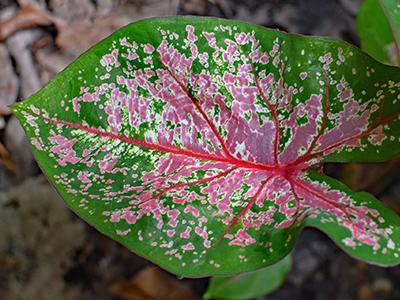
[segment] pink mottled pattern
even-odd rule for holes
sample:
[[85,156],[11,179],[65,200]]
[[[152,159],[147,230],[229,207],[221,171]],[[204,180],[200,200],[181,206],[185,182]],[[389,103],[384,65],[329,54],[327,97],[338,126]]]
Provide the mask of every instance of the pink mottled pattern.
[[[175,34],[159,30],[165,38],[158,44],[141,44],[126,38],[120,40],[118,47],[101,58],[103,83],[96,87],[82,87],[80,95],[70,100],[74,114],[78,115],[90,106],[104,118],[104,128],[66,122],[32,107],[32,117],[41,116],[57,127],[57,132],[51,132],[48,141],[31,140],[38,151],[49,151],[60,166],[83,164],[92,170],[77,172],[76,178],[56,178],[58,183],[92,201],[123,202],[126,207],[111,209],[104,214],[113,225],[122,224],[133,225],[150,216],[159,233],[169,238],[183,241],[178,248],[167,250],[170,255],[199,250],[193,240],[200,239],[203,248],[208,249],[222,238],[233,247],[247,247],[256,243],[255,235],[265,227],[278,229],[297,225],[306,214],[332,217],[348,230],[351,237],[345,240],[346,244],[354,246],[355,241],[378,249],[380,236],[387,236],[387,231],[376,222],[375,212],[362,205],[356,205],[352,197],[308,178],[307,172],[326,154],[346,148],[351,149],[361,147],[366,140],[373,145],[381,144],[386,137],[381,125],[373,122],[376,117],[367,106],[381,104],[373,100],[367,105],[360,104],[345,78],[336,84],[331,83],[330,68],[336,58],[331,52],[321,56],[320,87],[302,99],[302,87],[284,81],[288,68],[279,38],[267,49],[263,49],[253,32],[232,32],[229,37],[217,42],[216,32],[196,32],[195,27],[188,25],[182,38],[185,46],[178,45],[171,40]],[[141,153],[151,154],[152,168],[140,173],[140,182],[135,185],[130,185],[130,179],[138,179],[133,166],[124,165],[119,144],[127,144]],[[103,144],[79,151],[78,139],[65,134],[72,128],[91,137],[100,137]],[[335,113],[330,112],[329,102],[330,94],[336,95],[343,108]],[[303,71],[295,74],[301,84],[313,79],[311,73]],[[110,73],[124,65],[124,61],[129,61],[113,82],[108,81]],[[210,222],[218,222],[226,228],[226,233],[207,227]],[[123,174],[128,179],[122,183],[106,176]],[[89,193],[91,186],[101,181],[99,194]],[[79,179],[80,191],[72,190],[70,184]],[[202,53],[198,43],[209,45],[210,51]],[[130,237],[131,231],[117,229],[117,234]],[[139,139],[134,135],[141,130],[145,137]],[[142,58],[146,68],[137,61]],[[140,127],[145,124],[149,125],[145,130]],[[92,159],[101,153],[101,159]]]

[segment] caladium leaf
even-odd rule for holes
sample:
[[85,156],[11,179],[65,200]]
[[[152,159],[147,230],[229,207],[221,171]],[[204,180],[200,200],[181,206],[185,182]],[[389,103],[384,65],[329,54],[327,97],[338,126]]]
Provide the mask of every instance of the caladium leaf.
[[178,17],[143,20],[123,28],[92,48],[52,80],[43,90],[12,108],[25,128],[36,157],[47,176],[73,210],[102,232],[170,271],[185,276],[228,275],[257,269],[277,262],[290,252],[301,229],[307,225],[321,228],[349,254],[376,264],[391,265],[399,263],[399,218],[370,195],[353,193],[337,182],[315,172],[324,161],[370,161],[388,159],[398,154],[400,133],[399,107],[400,73],[398,68],[382,65],[351,45],[338,41],[287,34],[244,23],[208,18]]
[[396,65],[400,65],[400,4],[398,0],[364,0],[357,18],[357,31],[360,37],[362,49],[379,61]]

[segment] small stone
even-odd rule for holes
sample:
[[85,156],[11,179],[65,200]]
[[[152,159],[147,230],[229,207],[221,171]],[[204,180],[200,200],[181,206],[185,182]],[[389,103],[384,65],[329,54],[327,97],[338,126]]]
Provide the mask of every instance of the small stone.
[[0,130],[4,129],[5,127],[5,120],[1,115],[0,117]]
[[340,0],[340,2],[344,8],[352,14],[355,15],[357,14],[361,5],[362,1],[363,0]]
[[12,159],[15,163],[17,168],[16,173],[19,178],[23,178],[34,174],[37,170],[36,165],[28,140],[22,127],[17,119],[13,116],[8,120],[7,125],[5,131],[5,146],[9,151],[11,155]]
[[392,292],[393,288],[392,282],[385,278],[382,278],[375,280],[372,286],[373,291],[380,293],[388,294]]
[[[0,66],[1,70],[0,75],[0,115],[6,115],[10,114],[9,105],[13,104],[16,100],[18,93],[18,80],[14,71],[7,48],[4,45],[0,44]],[[3,121],[5,120],[1,117],[0,124],[0,129],[4,127]]]
[[10,51],[10,53],[14,58],[19,72],[21,83],[21,97],[26,98],[30,96],[34,93],[38,91],[42,86],[35,66],[30,48],[30,45],[42,35],[42,31],[38,29],[31,29],[18,32],[11,36],[7,41],[7,45]]

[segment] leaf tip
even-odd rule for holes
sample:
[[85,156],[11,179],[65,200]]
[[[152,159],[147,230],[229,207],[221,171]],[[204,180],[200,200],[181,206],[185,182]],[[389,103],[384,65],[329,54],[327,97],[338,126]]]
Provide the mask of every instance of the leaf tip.
[[8,108],[15,114],[16,114],[21,111],[22,102],[16,102],[18,103],[14,103],[10,105],[8,105]]

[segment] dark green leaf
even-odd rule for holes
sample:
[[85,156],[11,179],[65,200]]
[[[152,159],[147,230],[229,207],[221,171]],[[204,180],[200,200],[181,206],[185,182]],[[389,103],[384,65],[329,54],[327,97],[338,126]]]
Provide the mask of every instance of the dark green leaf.
[[256,298],[270,293],[277,289],[284,281],[290,270],[292,263],[292,257],[289,255],[280,261],[268,267],[255,271],[230,277],[215,277],[211,278],[206,292],[203,297],[206,299],[214,299],[239,300]]
[[256,298],[265,295],[274,291],[283,283],[291,268],[292,260],[290,255],[289,255],[277,263],[268,267],[255,271],[230,277],[215,277],[211,278],[206,292],[203,297],[206,299],[243,300]]
[[396,65],[400,65],[400,49],[399,45],[400,37],[400,4],[398,0],[365,0],[358,15],[357,22],[357,31],[360,37],[362,49],[379,61]]

